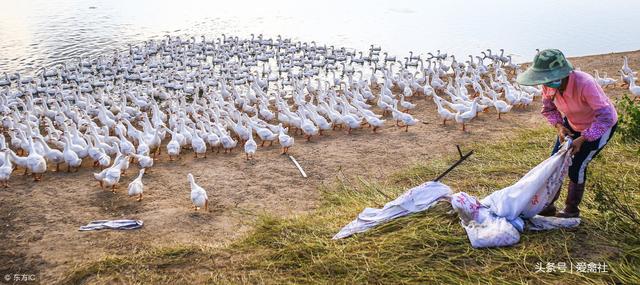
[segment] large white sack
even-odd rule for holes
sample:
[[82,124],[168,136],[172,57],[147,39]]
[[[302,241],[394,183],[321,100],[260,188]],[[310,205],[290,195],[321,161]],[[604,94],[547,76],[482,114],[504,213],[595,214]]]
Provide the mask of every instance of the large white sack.
[[517,229],[508,221],[502,217],[492,217],[479,224],[472,220],[467,225],[461,222],[467,234],[472,247],[477,248],[500,247],[509,246],[519,243],[520,235]]
[[519,231],[508,221],[505,218],[494,215],[488,207],[481,204],[477,198],[464,192],[459,192],[451,195],[451,204],[453,208],[458,214],[461,221],[461,225],[464,227],[470,242],[474,248],[496,247],[509,246],[518,243],[520,236]]
[[366,208],[359,214],[357,218],[340,230],[332,239],[344,238],[357,233],[366,231],[372,227],[398,217],[426,210],[433,205],[440,199],[452,193],[451,189],[446,185],[439,182],[430,181],[410,189],[394,200],[387,203],[382,209]]
[[571,163],[571,155],[569,151],[570,142],[566,142],[558,152],[541,163],[531,170],[515,184],[498,191],[493,192],[481,201],[482,204],[488,206],[495,215],[511,220],[518,218],[529,218],[534,216],[542,210],[552,199],[559,189]]

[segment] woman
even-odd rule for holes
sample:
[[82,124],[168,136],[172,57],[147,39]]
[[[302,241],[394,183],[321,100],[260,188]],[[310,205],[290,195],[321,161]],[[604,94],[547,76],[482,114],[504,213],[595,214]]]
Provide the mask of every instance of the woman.
[[534,58],[533,65],[517,77],[517,82],[522,85],[543,85],[543,107],[541,112],[548,122],[557,129],[558,136],[552,153],[556,153],[566,136],[573,138],[572,151],[572,161],[568,175],[570,179],[564,211],[557,213],[554,203],[558,198],[560,190],[549,204],[540,214],[546,216],[571,217],[578,217],[580,212],[578,208],[583,196],[585,186],[587,167],[590,162],[602,149],[608,142],[616,130],[618,117],[614,106],[604,92],[591,75],[580,71],[575,71],[573,67],[566,59],[561,51],[554,49],[540,51]]

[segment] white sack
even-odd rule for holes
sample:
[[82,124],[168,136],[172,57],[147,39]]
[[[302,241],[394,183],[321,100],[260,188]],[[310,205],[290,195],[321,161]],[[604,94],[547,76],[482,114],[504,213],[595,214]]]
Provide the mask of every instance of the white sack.
[[467,225],[463,224],[471,244],[475,248],[500,247],[513,245],[519,242],[520,235],[517,229],[508,221],[502,217],[492,217],[481,224],[479,224],[472,220]]
[[511,186],[494,192],[486,197],[481,201],[482,204],[488,206],[495,215],[506,218],[508,220],[512,220],[518,217],[527,218],[533,217],[543,209],[553,198],[562,185],[563,179],[567,172],[571,162],[571,155],[569,151],[569,147],[570,143],[565,143],[558,152],[541,163],[531,170],[517,182]]
[[459,192],[451,195],[451,204],[453,208],[458,214],[471,244],[474,248],[495,247],[507,246],[515,244],[519,242],[520,235],[518,229],[503,217],[495,216],[487,206],[481,204],[477,198],[464,192]]

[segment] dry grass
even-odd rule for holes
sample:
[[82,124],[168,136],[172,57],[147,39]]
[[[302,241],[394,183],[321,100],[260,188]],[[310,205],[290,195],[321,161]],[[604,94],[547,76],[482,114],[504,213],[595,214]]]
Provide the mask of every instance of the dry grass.
[[[640,207],[640,158],[637,153],[640,145],[625,143],[616,137],[591,165],[586,197],[583,203],[583,222],[578,229],[523,233],[519,244],[514,247],[478,250],[471,247],[457,217],[449,213],[447,204],[440,204],[426,212],[398,219],[367,232],[344,240],[335,241],[330,238],[365,207],[380,206],[389,200],[385,196],[396,197],[407,188],[431,179],[448,166],[455,157],[426,162],[403,170],[383,181],[375,182],[341,176],[335,184],[323,188],[323,203],[312,213],[289,218],[261,217],[257,222],[254,230],[243,239],[224,248],[179,247],[155,249],[128,257],[106,257],[97,262],[76,268],[64,283],[158,283],[171,284],[194,283],[292,283],[350,284],[369,283],[394,284],[417,283],[456,284],[467,283],[500,284],[524,283],[543,284],[608,283],[640,284],[640,247],[639,226],[633,219]],[[490,144],[462,147],[477,150],[474,155],[443,180],[456,191],[465,191],[481,197],[497,189],[511,184],[549,154],[553,136],[552,129],[542,128],[520,132]],[[582,273],[574,272],[536,273],[536,266],[540,261],[545,267],[547,262],[573,264],[580,262],[607,263],[607,273]],[[621,200],[630,214],[622,215],[602,205],[603,197]]]

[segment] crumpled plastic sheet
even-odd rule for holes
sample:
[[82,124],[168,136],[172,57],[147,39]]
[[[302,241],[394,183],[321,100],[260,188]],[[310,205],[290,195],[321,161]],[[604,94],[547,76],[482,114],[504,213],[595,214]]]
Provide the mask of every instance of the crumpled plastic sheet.
[[125,230],[140,229],[143,225],[143,221],[139,220],[98,220],[90,222],[90,223],[79,228],[80,231],[89,231],[106,229]]
[[452,194],[452,190],[444,184],[431,181],[410,189],[396,199],[388,203],[381,209],[367,208],[354,220],[339,231],[332,239],[338,239],[366,231],[375,226],[399,217],[426,210],[434,205],[440,200],[447,200],[458,214],[472,246],[476,248],[509,246],[518,243],[520,238],[520,233],[524,231],[525,225],[532,230],[548,230],[560,228],[569,228],[579,226],[580,218],[569,218],[543,217],[536,214],[548,205],[559,189],[571,163],[570,145],[572,141],[567,141],[558,152],[532,169],[513,185],[494,192],[481,200],[464,192]]

